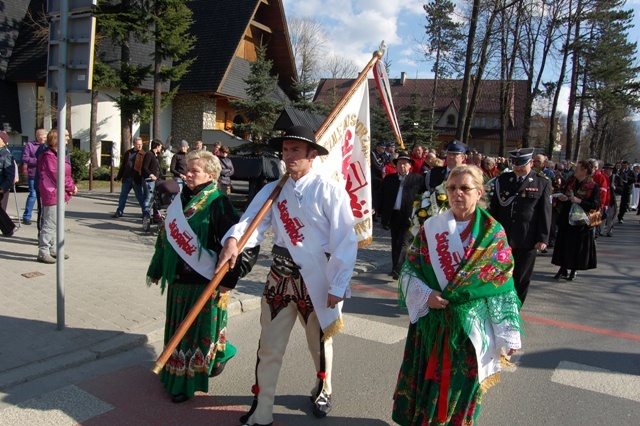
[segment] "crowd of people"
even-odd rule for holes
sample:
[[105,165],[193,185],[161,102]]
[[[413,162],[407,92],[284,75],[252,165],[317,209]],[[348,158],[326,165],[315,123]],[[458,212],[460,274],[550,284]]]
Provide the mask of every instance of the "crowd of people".
[[[191,151],[188,142],[182,139],[177,150],[173,155],[166,175],[163,166],[163,153],[165,148],[161,141],[157,140],[150,141],[148,152],[143,148],[143,139],[138,137],[133,140],[133,147],[124,153],[116,179],[122,183],[118,206],[112,217],[119,218],[123,216],[129,194],[133,190],[137,202],[142,210],[143,228],[147,229],[148,225],[151,221],[159,224],[162,220],[158,204],[154,202],[154,195],[159,194],[168,194],[171,198],[181,192],[186,182],[188,165],[187,158],[189,152],[208,151],[201,141],[196,141]],[[228,195],[231,191],[231,178],[234,172],[233,164],[228,157],[229,148],[224,146],[219,142],[212,145],[212,154],[219,159],[222,169],[219,175],[216,179],[222,191]],[[167,179],[170,175],[172,179]]]
[[[640,175],[625,161],[614,164],[593,160],[553,162],[530,147],[510,150],[508,159],[486,156],[453,139],[440,153],[417,144],[409,150],[397,150],[394,143],[377,143],[371,154],[373,216],[391,235],[391,278],[398,281],[398,302],[409,311],[409,324],[406,345],[393,398],[392,417],[398,424],[473,424],[479,414],[483,393],[499,381],[502,363],[522,347],[520,310],[525,302],[538,254],[554,249],[550,262],[560,268],[554,278],[575,281],[579,271],[597,268],[596,238],[611,235],[614,227],[622,224]],[[156,216],[151,197],[170,180],[177,189],[157,237],[155,250],[146,274],[148,284],[158,284],[167,295],[165,337],[166,345],[214,275],[228,263],[230,270],[164,366],[159,378],[173,403],[182,403],[209,389],[209,378],[219,376],[237,351],[227,333],[227,293],[252,269],[267,231],[273,234],[272,264],[263,290],[252,405],[239,422],[250,425],[273,424],[273,407],[279,373],[291,331],[297,318],[304,329],[315,370],[311,395],[312,414],[321,419],[332,409],[333,337],[343,329],[342,306],[351,293],[349,286],[358,250],[353,215],[346,189],[312,169],[313,160],[328,153],[309,128],[295,125],[268,143],[282,155],[288,178],[268,184],[258,192],[241,217],[229,201],[234,170],[227,147],[215,144],[211,153],[198,141],[190,151],[188,142],[182,140],[168,167],[173,179],[165,179],[161,165],[162,142],[153,140],[146,151],[140,138],[124,153],[117,179],[123,182],[115,218],[122,218],[131,189],[146,219]],[[23,221],[29,224],[37,201],[40,263],[55,263],[57,255],[55,241],[58,139],[57,131],[38,131],[25,150],[27,167],[33,167]],[[416,234],[410,231],[416,204],[428,191],[446,200],[447,208],[425,219]],[[6,139],[0,131],[0,195],[7,195],[6,182],[14,180],[14,165],[7,159]],[[68,158],[65,164],[65,203],[77,192]],[[278,185],[282,189],[264,215],[260,210]],[[257,226],[242,249],[237,244],[255,219]],[[6,236],[14,232],[3,218],[4,209],[0,209],[0,228]],[[183,235],[196,236],[186,244]]]

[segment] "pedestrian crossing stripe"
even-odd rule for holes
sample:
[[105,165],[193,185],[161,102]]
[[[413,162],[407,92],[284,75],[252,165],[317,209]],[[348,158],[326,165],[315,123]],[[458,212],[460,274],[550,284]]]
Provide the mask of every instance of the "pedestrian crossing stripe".
[[561,361],[551,377],[552,382],[599,393],[640,402],[640,377],[633,375],[620,373],[586,365],[565,361]]
[[376,321],[372,321],[355,315],[344,315],[344,329],[341,333],[384,344],[395,344],[405,339],[407,334],[407,327],[400,327],[391,325]]

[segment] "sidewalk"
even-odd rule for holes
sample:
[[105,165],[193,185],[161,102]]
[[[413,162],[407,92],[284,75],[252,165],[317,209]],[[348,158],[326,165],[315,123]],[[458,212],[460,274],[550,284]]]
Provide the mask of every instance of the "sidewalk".
[[[71,257],[64,263],[65,329],[57,331],[56,266],[36,262],[37,248],[37,230],[35,225],[23,225],[12,238],[0,238],[0,256],[2,268],[0,285],[0,341],[5,342],[0,349],[0,390],[55,372],[119,353],[144,344],[162,339],[165,319],[165,300],[158,287],[148,288],[145,283],[146,272],[153,248],[157,226],[152,227],[152,233],[143,233],[139,208],[129,203],[122,218],[112,219],[120,192],[118,187],[112,195],[105,189],[79,192],[67,205],[65,219],[66,254]],[[228,313],[232,316],[258,308],[270,261],[271,237],[262,246],[259,261],[249,275],[240,281],[231,296]],[[354,275],[375,269],[390,262],[390,236],[377,225],[374,229],[374,243],[359,251]],[[27,192],[18,192],[18,204],[22,212]],[[15,207],[7,212],[15,216]]]

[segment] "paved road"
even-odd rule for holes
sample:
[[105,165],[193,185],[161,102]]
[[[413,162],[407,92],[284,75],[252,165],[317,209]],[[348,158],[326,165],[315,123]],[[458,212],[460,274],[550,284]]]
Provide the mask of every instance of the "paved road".
[[[0,379],[7,383],[21,371],[42,371],[25,382],[0,388],[0,425],[33,424],[202,424],[233,425],[249,405],[258,332],[257,298],[265,271],[254,271],[240,286],[236,296],[237,314],[242,301],[245,313],[230,319],[230,336],[241,350],[220,377],[211,381],[210,392],[179,406],[170,403],[150,369],[161,349],[161,326],[164,315],[163,297],[143,284],[144,271],[151,251],[152,238],[139,231],[139,221],[133,213],[116,222],[107,216],[113,211],[114,196],[82,194],[69,204],[68,234],[70,259],[67,264],[68,329],[55,332],[55,276],[53,268],[35,263],[35,248],[24,227],[16,240],[0,240],[0,254],[11,275],[0,284],[3,297],[0,301],[0,332],[6,345],[0,346]],[[525,345],[512,371],[503,374],[503,381],[484,397],[479,424],[556,425],[640,425],[640,317],[636,314],[640,293],[636,248],[640,235],[640,226],[630,215],[625,224],[614,231],[615,237],[598,240],[599,269],[582,273],[574,283],[554,281],[550,255],[538,257],[533,285],[523,310],[526,322]],[[276,403],[276,424],[382,425],[390,423],[391,397],[403,351],[407,317],[395,304],[396,284],[389,280],[388,234],[376,226],[374,245],[359,251],[359,273],[352,282],[353,296],[345,308],[347,328],[335,342],[334,412],[322,422],[311,417],[307,396],[314,376],[300,326],[295,328],[284,363]],[[45,276],[28,279],[20,276],[21,271],[43,271]],[[82,303],[94,303],[87,310]]]

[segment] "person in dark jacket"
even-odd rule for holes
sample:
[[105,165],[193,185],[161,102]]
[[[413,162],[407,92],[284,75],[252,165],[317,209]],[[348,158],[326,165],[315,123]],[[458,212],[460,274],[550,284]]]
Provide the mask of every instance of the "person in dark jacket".
[[28,186],[29,194],[27,198],[23,214],[22,223],[29,226],[32,222],[32,212],[37,201],[38,216],[42,208],[38,193],[38,189],[35,184],[35,178],[37,167],[37,158],[36,153],[39,147],[45,143],[48,132],[43,128],[36,130],[36,139],[27,143],[23,151],[22,158],[22,162],[27,166],[28,182]]
[[[161,180],[163,177],[158,156],[161,155],[163,148],[162,142],[156,139],[151,144],[151,150],[145,154],[142,165],[141,177],[143,181],[143,218],[150,218],[151,200],[155,189],[156,181]],[[157,223],[160,220],[157,206],[153,206],[154,219]]]
[[410,172],[414,161],[406,151],[399,151],[397,158],[393,160],[398,172],[388,175],[383,179],[379,189],[379,206],[375,209],[382,215],[382,225],[391,232],[392,269],[390,274],[396,280],[406,257],[406,251],[413,238],[411,231],[411,216],[416,196],[426,190],[425,181],[422,175]]
[[181,190],[182,190],[186,178],[187,164],[186,157],[189,146],[187,141],[183,140],[180,143],[180,151],[174,154],[171,161],[170,168],[170,172],[173,176],[174,180],[178,183]]
[[428,186],[432,192],[436,187],[445,182],[451,170],[460,165],[464,164],[466,157],[466,145],[465,145],[455,139],[447,145],[446,154],[446,166],[434,167],[429,174],[429,179]]
[[567,180],[562,195],[557,198],[561,203],[560,212],[558,218],[558,234],[551,263],[560,267],[554,278],[558,279],[563,278],[571,281],[576,278],[576,271],[581,270],[595,269],[597,265],[597,256],[594,231],[587,225],[570,223],[569,218],[572,204],[577,204],[587,213],[600,209],[600,189],[591,176],[594,170],[593,166],[585,159],[576,164],[574,171],[574,176]]
[[509,152],[514,171],[502,173],[495,181],[495,186],[491,196],[491,200],[489,210],[490,214],[498,220],[505,230],[514,258],[514,266],[513,277],[516,290],[520,300],[523,304],[528,291],[538,249],[542,252],[546,249],[549,237],[552,212],[551,197],[551,182],[543,175],[532,170],[532,162],[533,148],[522,148]]
[[223,145],[219,150],[220,153],[219,158],[222,168],[218,182],[219,188],[222,193],[228,195],[231,193],[232,186],[231,181],[231,177],[234,173],[234,169],[232,161],[228,156],[229,152],[229,148]]
[[[12,154],[7,148],[9,137],[6,132],[0,130],[0,199],[7,197],[15,182],[15,163]],[[4,236],[12,236],[15,231],[16,227],[12,220],[6,212],[4,207],[0,203],[0,230]]]
[[134,146],[125,152],[115,181],[122,180],[122,184],[118,207],[116,211],[112,216],[114,218],[119,218],[123,216],[126,203],[129,193],[133,188],[136,199],[143,209],[143,194],[141,181],[133,178],[137,175],[139,177],[145,152],[142,148],[143,143],[141,138],[137,137],[134,141]]

